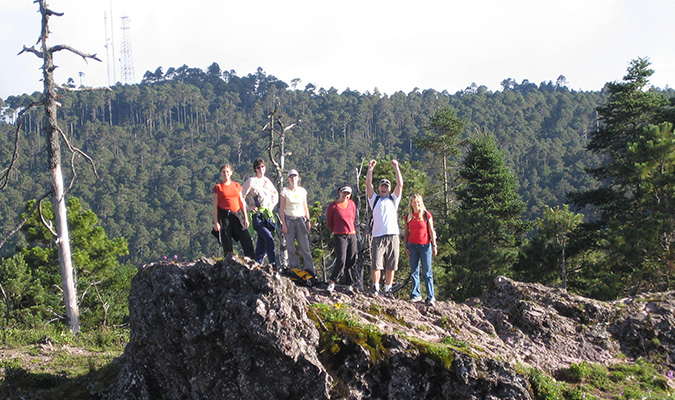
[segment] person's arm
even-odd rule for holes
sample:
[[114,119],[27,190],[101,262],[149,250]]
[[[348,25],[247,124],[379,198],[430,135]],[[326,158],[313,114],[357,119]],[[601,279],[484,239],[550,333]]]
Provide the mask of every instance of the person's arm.
[[303,203],[306,220],[306,225],[308,232],[311,230],[311,225],[310,214],[308,206],[307,197],[307,195],[306,192],[304,198]]
[[[246,199],[251,189],[251,177],[244,182],[244,183],[242,187],[242,195],[244,199],[244,202],[246,202]],[[256,211],[254,208],[252,211]]]
[[213,203],[213,212],[214,226],[214,230],[219,231],[220,231],[220,226],[218,218],[218,195],[215,191],[212,195]]
[[269,185],[269,189],[271,190],[270,195],[271,204],[269,208],[272,210],[276,207],[280,200],[279,192],[277,190],[273,182],[268,178],[266,178],[266,184]]
[[400,169],[399,164],[397,160],[392,160],[392,166],[394,167],[395,171],[396,179],[397,183],[395,188],[394,191],[394,195],[399,199],[401,199],[403,188],[403,178]]
[[367,201],[369,202],[371,197],[375,194],[374,188],[372,182],[373,170],[377,162],[377,161],[373,159],[369,162],[366,179],[366,187]]
[[428,224],[429,228],[430,242],[432,244],[433,254],[435,257],[438,253],[437,241],[436,232],[434,226],[433,218],[430,213],[429,215]]
[[248,228],[250,224],[247,210],[246,203],[241,190],[240,189],[239,196],[240,207],[243,213],[244,217],[245,226]]
[[404,219],[405,228],[404,229],[404,247],[407,255],[410,257],[410,252],[407,246],[409,234],[411,234],[410,233],[408,217],[407,214]]

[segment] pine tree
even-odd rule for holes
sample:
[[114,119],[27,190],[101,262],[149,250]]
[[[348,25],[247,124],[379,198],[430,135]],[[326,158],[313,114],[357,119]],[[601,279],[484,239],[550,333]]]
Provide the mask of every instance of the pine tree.
[[[609,95],[607,104],[597,108],[601,124],[592,135],[588,148],[592,152],[602,155],[606,161],[589,172],[603,185],[597,189],[570,193],[573,204],[596,211],[593,221],[585,225],[586,229],[585,235],[593,238],[595,243],[607,253],[606,274],[617,274],[628,287],[632,285],[629,277],[643,269],[646,265],[662,258],[663,254],[657,243],[662,239],[660,231],[670,223],[671,218],[662,219],[659,210],[664,207],[654,195],[663,200],[663,195],[649,190],[650,176],[660,168],[650,152],[654,149],[655,141],[661,140],[660,145],[667,149],[668,131],[653,130],[648,126],[660,124],[667,118],[668,100],[663,94],[649,89],[649,77],[655,72],[649,68],[650,61],[639,58],[631,62],[623,82],[606,84]],[[657,175],[670,180],[667,173]],[[662,185],[665,179],[659,179]]]
[[450,282],[452,295],[456,300],[462,300],[467,297],[478,295],[487,287],[493,278],[499,275],[509,275],[511,267],[517,259],[520,247],[531,224],[521,218],[526,206],[517,193],[517,184],[515,176],[507,167],[494,139],[487,135],[471,140],[470,147],[458,174],[464,183],[455,191],[460,204],[450,225],[451,235],[455,251],[451,258],[452,265]]

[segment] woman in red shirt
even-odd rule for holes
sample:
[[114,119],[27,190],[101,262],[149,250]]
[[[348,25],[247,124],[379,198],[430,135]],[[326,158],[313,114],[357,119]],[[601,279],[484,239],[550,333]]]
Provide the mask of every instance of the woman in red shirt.
[[352,193],[351,186],[342,186],[338,191],[340,197],[329,205],[326,212],[326,220],[328,228],[333,232],[336,259],[329,282],[328,291],[331,292],[335,289],[335,283],[345,274],[348,292],[354,292],[353,284],[359,286],[359,275],[356,264],[357,260],[357,239],[355,227],[356,205],[350,198]]
[[422,300],[420,288],[420,281],[419,264],[422,263],[422,275],[424,279],[427,295],[426,304],[432,306],[435,304],[433,277],[431,266],[432,255],[437,255],[436,233],[434,228],[432,215],[426,209],[422,197],[418,194],[413,194],[411,197],[408,213],[405,217],[405,226],[404,235],[406,246],[406,252],[409,256],[413,288],[411,294],[411,302],[418,302]]
[[222,183],[216,184],[212,190],[213,206],[214,230],[219,232],[219,239],[222,245],[225,255],[233,252],[233,239],[239,242],[243,249],[245,256],[253,259],[255,255],[250,234],[248,230],[249,222],[241,185],[231,180],[233,171],[231,166],[227,164],[220,167],[220,173],[223,179]]

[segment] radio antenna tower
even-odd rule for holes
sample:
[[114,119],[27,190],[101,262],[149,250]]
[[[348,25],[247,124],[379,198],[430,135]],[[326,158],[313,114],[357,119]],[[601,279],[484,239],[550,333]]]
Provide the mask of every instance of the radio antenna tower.
[[121,26],[122,36],[121,61],[121,65],[122,83],[127,84],[135,84],[135,78],[134,67],[131,43],[130,26],[130,21],[128,16],[121,16],[122,22]]
[[[112,0],[110,14],[111,14],[110,25],[108,23],[107,15],[104,11],[105,38],[107,72],[108,86],[112,86],[116,81],[116,74],[115,57],[113,33],[114,31],[113,25],[112,10]],[[108,32],[108,28],[110,28],[110,37]],[[111,71],[112,73],[112,81],[111,78]]]

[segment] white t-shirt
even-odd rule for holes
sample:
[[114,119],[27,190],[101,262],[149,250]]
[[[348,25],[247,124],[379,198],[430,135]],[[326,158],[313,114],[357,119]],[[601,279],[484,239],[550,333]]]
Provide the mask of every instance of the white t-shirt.
[[[397,210],[401,200],[392,193],[391,198],[387,197],[380,197],[373,211],[373,219],[372,236],[377,237],[385,235],[399,235],[400,233]],[[369,200],[370,207],[372,208],[376,198],[380,195],[374,194]]]
[[274,209],[278,202],[278,193],[274,185],[270,179],[264,176],[260,178],[253,176],[246,181],[243,186],[243,192],[249,191],[246,197],[247,206],[249,210],[255,207],[263,207],[272,210]]
[[285,198],[285,206],[283,211],[286,216],[295,217],[305,217],[306,215],[304,205],[305,201],[307,197],[307,190],[301,187],[297,186],[294,191],[287,187],[283,187],[281,195]]

